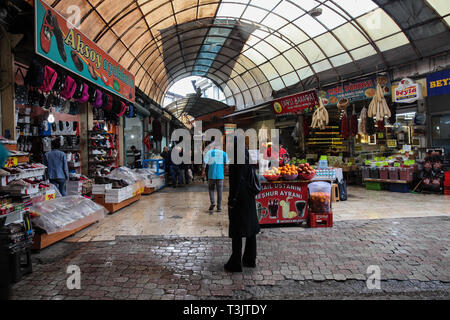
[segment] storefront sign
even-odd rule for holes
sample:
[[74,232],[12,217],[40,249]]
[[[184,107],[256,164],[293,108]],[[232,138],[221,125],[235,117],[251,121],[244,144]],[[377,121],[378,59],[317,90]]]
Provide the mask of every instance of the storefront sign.
[[400,81],[399,85],[395,88],[393,92],[394,98],[394,102],[403,103],[410,103],[414,102],[423,98],[422,93],[422,89],[421,84],[417,83],[412,80],[408,78],[405,78]]
[[[420,79],[414,80],[414,82],[420,85],[421,89],[421,98],[424,98],[428,96],[427,91],[427,83],[426,78],[424,78]],[[397,89],[399,86],[399,84],[393,84],[391,89],[393,93],[392,98],[392,102],[397,102],[395,99],[396,99],[396,97],[395,93]],[[398,102],[402,102],[403,101],[398,101]]]
[[8,157],[4,166],[5,167],[7,168],[17,166],[18,162],[18,158],[16,157],[9,157],[9,159]]
[[450,69],[444,71],[438,72],[427,76],[427,82],[428,96],[436,96],[441,95],[450,94]]
[[[134,76],[76,28],[62,16],[42,0],[37,0],[35,7],[35,34],[36,52],[40,55],[46,58],[91,82],[98,86],[132,102],[135,100],[135,80]],[[50,15],[54,18],[49,19]]]
[[224,133],[226,134],[230,134],[234,133],[235,129],[236,131],[237,125],[235,124],[224,124]]
[[346,82],[342,84],[336,86],[325,88],[319,91],[319,97],[323,99],[324,105],[336,105],[340,99],[345,98],[351,102],[363,100],[372,99],[376,92],[376,87],[378,82],[384,87],[384,91],[385,95],[391,95],[391,85],[389,80],[387,76],[376,76],[365,78],[355,81]]
[[262,183],[262,191],[256,196],[257,210],[258,217],[260,224],[266,224],[289,223],[306,220],[308,216],[308,184],[301,182],[293,182],[291,183]]
[[316,90],[310,90],[297,94],[281,98],[273,101],[273,107],[275,114],[284,114],[289,113],[294,114],[302,112],[313,111],[314,106],[319,104]]

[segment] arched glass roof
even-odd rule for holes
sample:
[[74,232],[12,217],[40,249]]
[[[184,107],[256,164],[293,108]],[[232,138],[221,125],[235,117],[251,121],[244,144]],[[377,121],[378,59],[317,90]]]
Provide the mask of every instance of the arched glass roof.
[[[438,54],[450,50],[450,1],[444,0],[281,0],[80,0],[66,1],[56,0],[51,5],[67,18],[72,14],[66,11],[70,5],[79,5],[82,17],[79,29],[135,75],[137,87],[159,103],[170,86],[178,80],[191,75],[207,77],[221,87],[229,105],[236,105],[238,109],[252,106],[271,99],[272,93],[293,86],[300,90],[342,80],[348,77],[376,71],[378,67],[387,68],[392,65]],[[321,15],[315,17],[311,12],[321,8]]]

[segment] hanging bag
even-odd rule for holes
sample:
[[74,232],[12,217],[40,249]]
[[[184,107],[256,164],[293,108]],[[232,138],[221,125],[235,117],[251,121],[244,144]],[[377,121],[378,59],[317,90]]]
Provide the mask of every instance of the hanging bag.
[[25,78],[23,74],[22,69],[18,66],[16,73],[16,77],[17,79],[17,74],[20,74],[24,83],[23,85],[18,85],[15,81],[15,100],[16,104],[21,104],[26,105],[28,102],[28,90],[25,84]]
[[74,79],[69,76],[67,76],[65,80],[65,83],[64,88],[61,93],[61,97],[67,100],[71,99],[73,96],[76,89],[76,83]]
[[42,84],[39,88],[42,91],[46,93],[51,91],[57,79],[58,75],[56,71],[52,68],[46,65],[45,67],[44,76],[44,80]]

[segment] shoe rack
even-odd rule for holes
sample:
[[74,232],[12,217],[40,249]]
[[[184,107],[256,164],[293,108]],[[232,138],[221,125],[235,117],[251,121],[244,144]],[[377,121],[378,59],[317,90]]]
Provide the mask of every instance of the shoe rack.
[[[101,171],[106,168],[111,170],[116,167],[118,167],[119,151],[119,141],[117,132],[118,130],[117,126],[103,120],[97,120],[93,119],[94,125],[93,130],[89,130],[88,133],[89,160],[88,167],[89,177],[93,178],[102,175]],[[107,131],[103,128],[107,126]]]

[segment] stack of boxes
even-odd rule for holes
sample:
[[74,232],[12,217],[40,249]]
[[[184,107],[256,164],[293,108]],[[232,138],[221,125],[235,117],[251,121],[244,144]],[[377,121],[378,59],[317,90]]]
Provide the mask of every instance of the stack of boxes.
[[117,189],[111,189],[105,190],[105,203],[119,203],[133,197],[134,187],[134,185],[129,185],[129,186]]

